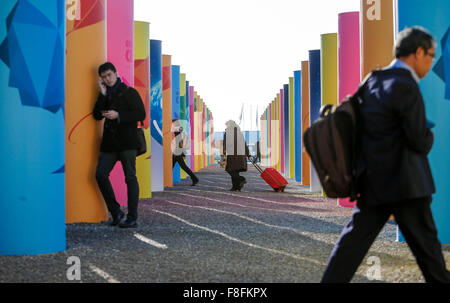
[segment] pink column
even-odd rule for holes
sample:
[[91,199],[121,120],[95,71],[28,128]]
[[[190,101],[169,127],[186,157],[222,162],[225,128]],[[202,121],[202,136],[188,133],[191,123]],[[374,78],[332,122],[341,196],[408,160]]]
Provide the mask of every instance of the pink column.
[[282,174],[284,174],[285,160],[284,153],[285,155],[285,144],[284,131],[285,133],[284,126],[284,90],[280,88],[280,115],[279,113],[280,121],[280,143],[281,147],[280,158],[281,165],[280,169]]
[[190,121],[190,138],[191,142],[190,149],[190,168],[193,172],[195,169],[195,161],[194,146],[195,142],[194,139],[195,135],[194,122],[194,106],[195,108],[194,102],[195,104],[194,95],[194,88],[193,86],[189,86],[189,101]]
[[[134,0],[115,0],[107,2],[107,60],[115,65],[118,75],[124,83],[130,86],[134,86],[134,12],[133,8],[134,4]],[[121,163],[118,161],[110,175],[110,178],[118,203],[122,205],[127,205],[127,188]]]
[[[355,93],[359,85],[360,81],[360,44],[359,21],[359,12],[347,12],[339,14],[338,19],[338,32],[339,46],[338,50],[339,70],[338,72],[339,84],[338,88],[339,92],[339,98],[340,102],[348,95]],[[338,204],[344,207],[351,207],[355,206],[355,202],[350,202],[348,198],[344,199],[339,199]]]

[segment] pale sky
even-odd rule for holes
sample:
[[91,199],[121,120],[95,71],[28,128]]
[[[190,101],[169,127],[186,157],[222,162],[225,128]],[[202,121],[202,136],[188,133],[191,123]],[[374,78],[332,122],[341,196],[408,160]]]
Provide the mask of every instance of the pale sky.
[[259,116],[296,70],[300,70],[301,61],[308,60],[308,50],[320,49],[320,34],[333,33],[338,31],[338,13],[360,10],[360,0],[169,0],[135,0],[134,20],[150,22],[150,39],[162,40],[162,54],[172,55],[172,65],[181,65],[181,72],[187,74],[187,79],[203,99],[213,113],[215,131],[223,131],[225,122],[230,119],[239,120],[242,104],[245,103],[245,125],[244,130],[256,129],[256,105]]

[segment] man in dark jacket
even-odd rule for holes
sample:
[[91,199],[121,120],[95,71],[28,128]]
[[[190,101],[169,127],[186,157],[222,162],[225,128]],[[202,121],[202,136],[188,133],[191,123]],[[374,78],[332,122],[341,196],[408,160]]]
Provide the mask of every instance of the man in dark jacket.
[[390,66],[383,70],[374,71],[365,84],[360,102],[360,126],[358,162],[360,196],[351,219],[343,231],[332,253],[321,282],[349,282],[375,239],[389,218],[393,214],[397,223],[417,262],[427,282],[450,282],[450,275],[446,268],[430,207],[431,196],[435,189],[427,156],[433,144],[433,134],[427,126],[424,102],[417,82],[426,75],[430,69],[435,55],[435,40],[424,28],[414,27],[400,32],[395,46],[396,58]]
[[223,143],[223,155],[226,156],[226,165],[225,170],[230,174],[232,182],[232,186],[231,191],[240,191],[243,187],[246,182],[246,179],[238,174],[241,172],[247,171],[247,158],[251,159],[248,148],[243,135],[238,125],[233,121],[231,120],[226,123],[227,127],[224,134]]
[[[139,187],[136,175],[135,163],[136,159],[136,151],[138,147],[137,134],[137,122],[144,120],[146,115],[144,106],[141,98],[135,89],[124,84],[117,75],[116,69],[113,64],[106,62],[100,66],[98,72],[101,79],[99,82],[99,88],[100,92],[93,111],[93,115],[96,120],[100,120],[105,119],[99,159],[96,171],[96,179],[112,218],[111,225],[118,225],[123,228],[137,227],[137,213],[139,194]],[[116,199],[112,186],[109,179],[109,175],[117,161],[121,161],[127,186],[128,202],[128,211],[127,218],[123,223],[121,221],[125,215]]]

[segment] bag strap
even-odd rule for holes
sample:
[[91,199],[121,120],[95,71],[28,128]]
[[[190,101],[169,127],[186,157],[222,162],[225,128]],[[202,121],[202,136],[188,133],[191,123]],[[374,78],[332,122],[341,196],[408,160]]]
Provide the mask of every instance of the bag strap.
[[349,99],[355,111],[355,121],[356,125],[354,128],[352,147],[351,170],[351,176],[352,180],[350,194],[350,201],[356,201],[358,192],[357,186],[356,169],[356,160],[357,144],[356,144],[358,132],[360,115],[359,112],[359,98],[361,97],[363,92],[370,77],[373,75],[374,71],[372,71],[364,78],[354,95]]

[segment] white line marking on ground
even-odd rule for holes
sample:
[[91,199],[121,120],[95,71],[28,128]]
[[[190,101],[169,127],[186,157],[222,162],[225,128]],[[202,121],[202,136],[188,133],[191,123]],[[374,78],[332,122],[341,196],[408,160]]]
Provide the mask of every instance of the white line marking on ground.
[[208,210],[221,213],[229,214],[249,221],[254,223],[263,225],[269,227],[278,229],[291,231],[295,233],[299,234],[303,236],[309,237],[312,235],[320,234],[322,233],[307,232],[297,229],[290,227],[280,226],[267,223],[250,217],[233,212],[218,209],[201,206],[194,205],[190,205],[178,202],[166,200],[166,202],[173,204],[191,208],[196,208]]
[[109,274],[105,272],[99,268],[93,265],[89,264],[89,268],[95,273],[104,279],[109,283],[121,283]]
[[[273,201],[261,198],[262,197],[254,197],[243,195],[233,194],[225,192],[224,192],[220,194],[222,194],[231,196],[244,198],[246,199],[250,199],[262,202],[275,204],[280,205],[285,205],[301,207],[305,207],[305,206],[298,203],[286,202],[281,202]],[[207,190],[203,190],[189,189],[188,190],[192,191],[207,192],[216,193],[218,192]],[[315,208],[315,209],[320,210],[325,210],[320,208]],[[306,202],[302,202],[300,203],[304,203]]]
[[296,259],[309,262],[320,265],[325,266],[326,264],[319,261],[298,255],[293,254],[279,250],[262,246],[244,241],[240,239],[236,238],[222,232],[192,223],[184,219],[169,213],[153,209],[152,211],[169,216],[170,217],[186,224],[190,226],[198,228],[208,232],[216,234],[221,236],[229,240],[251,247],[260,249],[281,255],[287,256]]
[[299,214],[310,213],[314,210],[298,211],[294,211],[284,210],[269,208],[253,206],[240,204],[236,203],[228,202],[212,198],[201,196],[196,196],[188,194],[182,193],[178,193],[176,194],[188,196],[196,198],[201,198],[221,203],[237,206],[245,208],[251,208],[263,210],[267,211],[271,211],[284,213],[293,214]]
[[150,245],[157,247],[157,248],[166,249],[168,248],[167,245],[159,243],[144,236],[138,233],[134,233],[134,236],[138,239]]
[[[293,191],[292,188],[288,188],[288,189],[283,195],[287,194],[291,197],[299,197],[306,198],[311,200],[323,202],[327,199],[331,199],[332,198],[327,198],[322,196],[322,192],[302,191]],[[269,193],[274,193],[273,189],[266,183],[262,184],[255,184],[258,185],[268,185],[264,187],[254,186],[254,184],[251,180],[251,186],[249,189],[254,191],[245,191],[242,193],[249,192],[264,193],[271,192]],[[225,190],[229,190],[228,189],[223,187],[217,186],[218,185],[213,186],[202,184],[198,184],[198,186],[203,187],[211,187]],[[252,189],[258,189],[262,191],[264,192],[255,191]],[[208,183],[216,183],[214,182],[208,181],[210,182]],[[321,195],[318,198],[317,195]],[[201,181],[207,181],[205,180],[201,179],[203,180]]]

